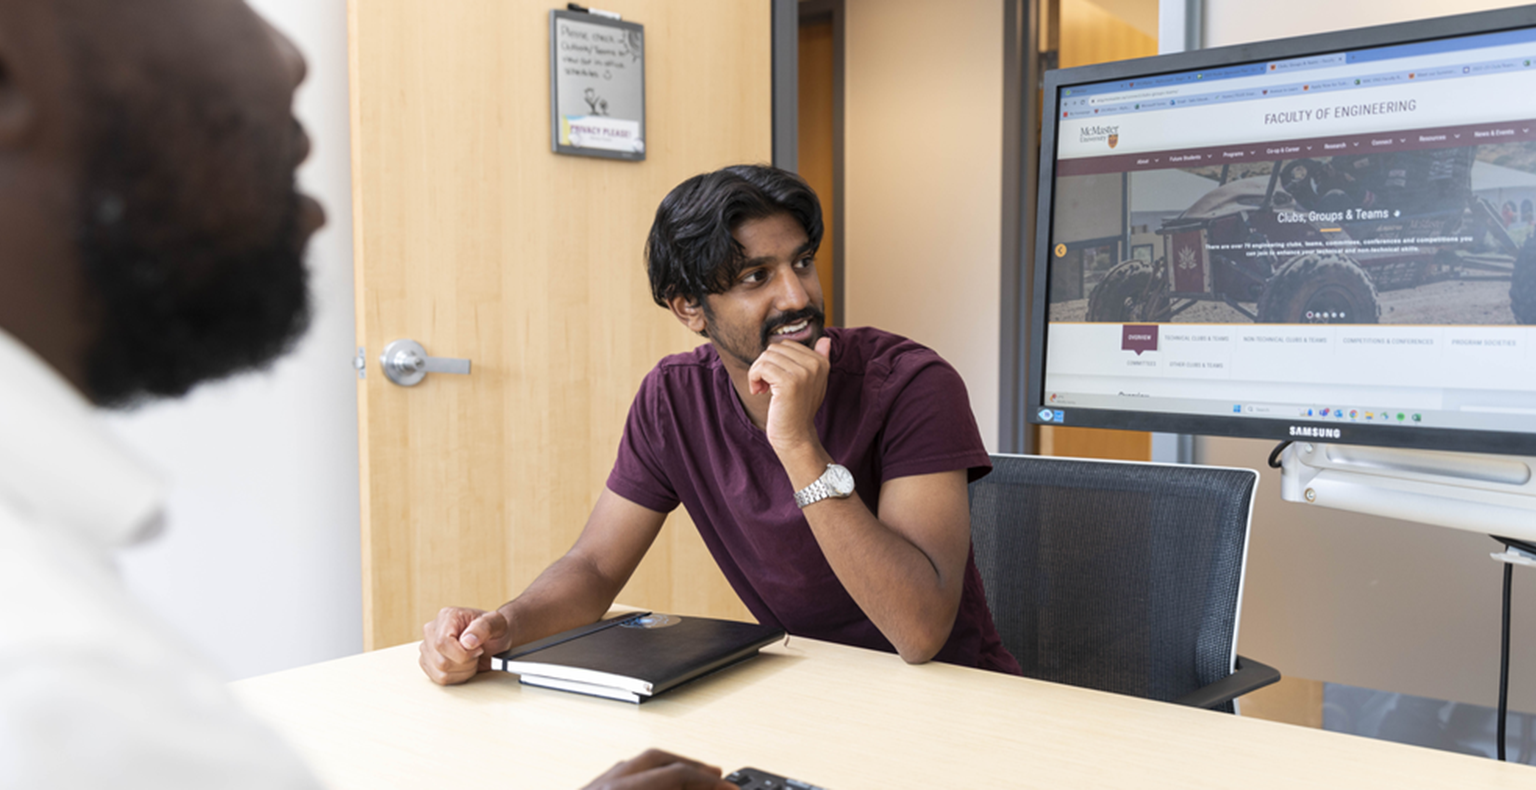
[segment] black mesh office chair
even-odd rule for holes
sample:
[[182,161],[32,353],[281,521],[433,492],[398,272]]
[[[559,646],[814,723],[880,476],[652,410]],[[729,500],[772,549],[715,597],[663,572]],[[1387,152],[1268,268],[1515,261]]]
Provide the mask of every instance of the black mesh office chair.
[[1231,712],[1235,697],[1279,680],[1277,670],[1235,655],[1237,614],[1244,570],[1246,542],[1257,473],[1249,470],[1024,456],[993,455],[994,472],[970,485],[972,533],[976,560],[1001,639],[1028,677]]

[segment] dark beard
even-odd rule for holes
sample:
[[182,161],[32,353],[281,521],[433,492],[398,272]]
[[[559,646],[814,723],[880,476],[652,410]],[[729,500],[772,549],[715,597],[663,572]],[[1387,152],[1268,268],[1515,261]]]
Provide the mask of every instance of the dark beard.
[[[181,117],[194,116],[196,140],[208,142],[208,151],[185,152],[158,138],[154,115],[160,108],[98,97],[92,109],[93,119],[81,196],[76,239],[97,335],[85,358],[87,393],[97,405],[128,406],[153,396],[182,396],[198,383],[261,367],[291,348],[307,328],[310,316],[300,204],[285,146],[229,107],[179,107]],[[233,153],[228,157],[205,156],[199,171],[197,153]]]
[[812,334],[808,339],[800,342],[807,347],[814,349],[816,343],[823,333],[824,325],[824,313],[813,305],[809,305],[796,313],[783,314],[766,322],[761,331],[760,344],[762,349],[766,350],[770,338],[775,330],[807,319],[811,322]]
[[707,327],[706,336],[712,340],[720,351],[736,359],[743,367],[750,368],[767,348],[771,333],[780,327],[795,323],[803,319],[811,319],[813,333],[806,341],[798,341],[812,350],[824,331],[824,312],[812,305],[794,313],[786,313],[769,319],[760,329],[756,347],[752,348],[746,345],[750,342],[744,332],[741,336],[722,331],[706,298],[702,305]]

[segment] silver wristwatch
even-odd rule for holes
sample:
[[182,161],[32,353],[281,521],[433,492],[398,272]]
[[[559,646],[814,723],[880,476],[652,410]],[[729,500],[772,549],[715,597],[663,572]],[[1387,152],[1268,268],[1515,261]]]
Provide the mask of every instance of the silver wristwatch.
[[854,492],[855,484],[853,476],[845,467],[835,463],[829,463],[826,470],[817,480],[794,494],[797,505],[802,508],[827,498],[847,498]]

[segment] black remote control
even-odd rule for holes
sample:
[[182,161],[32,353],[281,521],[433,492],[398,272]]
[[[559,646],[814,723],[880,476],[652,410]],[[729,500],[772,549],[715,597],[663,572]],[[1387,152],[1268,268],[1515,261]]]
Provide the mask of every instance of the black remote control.
[[750,767],[743,767],[727,776],[724,779],[746,790],[826,790],[802,781],[791,779]]

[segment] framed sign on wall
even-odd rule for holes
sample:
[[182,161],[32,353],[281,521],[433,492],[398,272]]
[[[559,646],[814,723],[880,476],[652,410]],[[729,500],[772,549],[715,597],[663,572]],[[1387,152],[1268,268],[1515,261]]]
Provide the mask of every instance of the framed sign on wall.
[[645,160],[644,26],[579,11],[551,10],[550,25],[552,151],[556,153],[637,161]]

